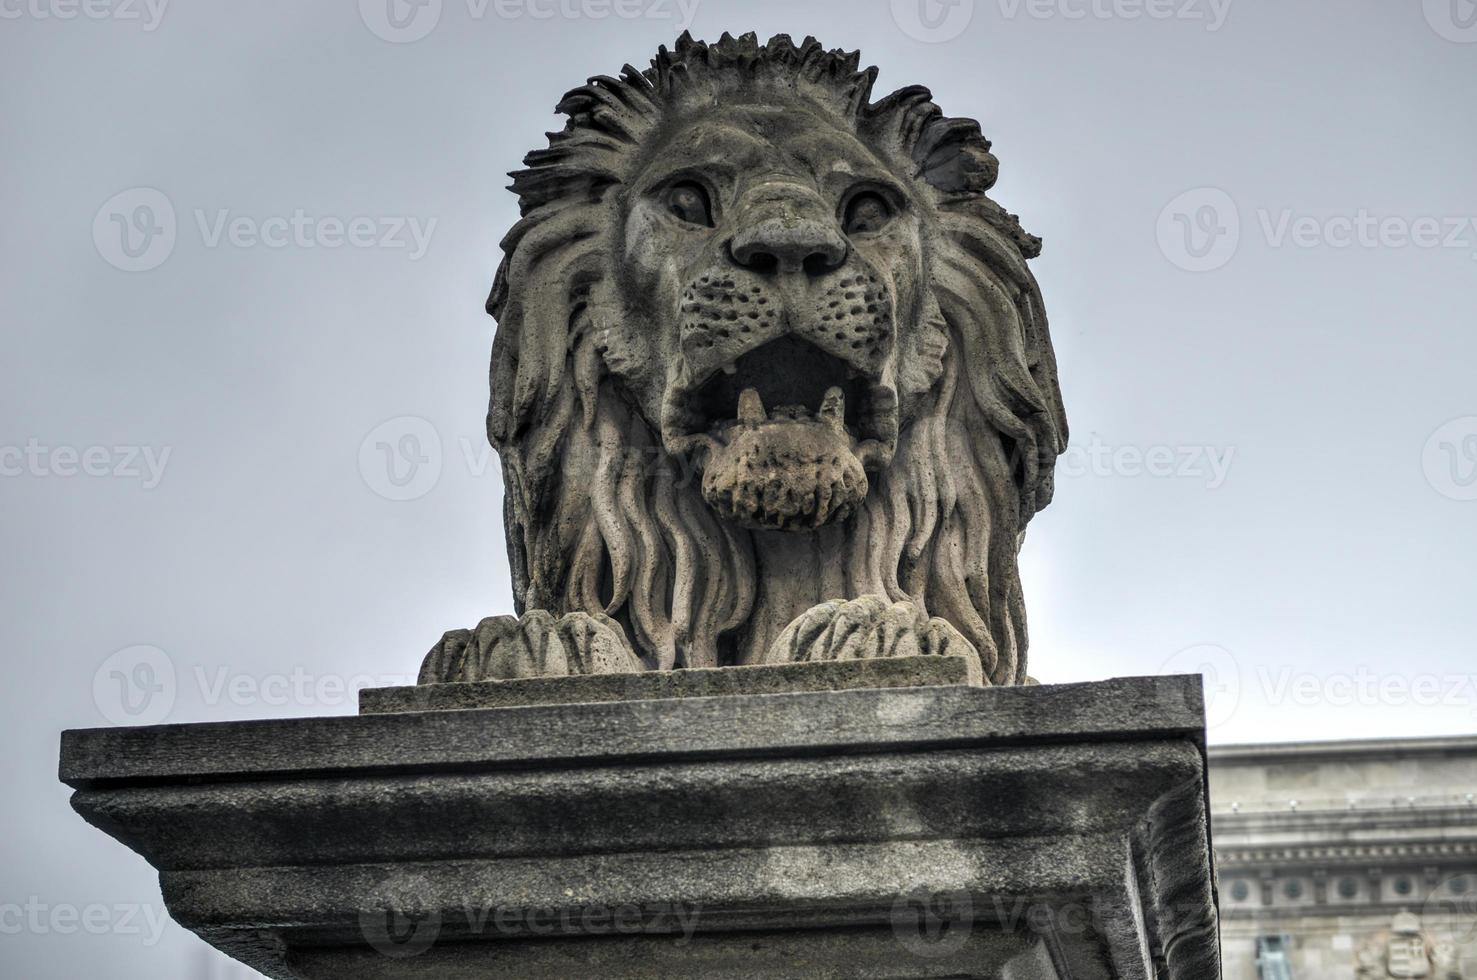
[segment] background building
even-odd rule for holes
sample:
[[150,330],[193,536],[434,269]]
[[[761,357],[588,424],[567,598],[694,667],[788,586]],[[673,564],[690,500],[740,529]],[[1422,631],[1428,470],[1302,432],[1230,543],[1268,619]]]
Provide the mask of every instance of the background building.
[[1211,748],[1210,775],[1214,841],[1220,887],[1225,980],[1381,980],[1387,978],[1477,979],[1477,737],[1251,745]]

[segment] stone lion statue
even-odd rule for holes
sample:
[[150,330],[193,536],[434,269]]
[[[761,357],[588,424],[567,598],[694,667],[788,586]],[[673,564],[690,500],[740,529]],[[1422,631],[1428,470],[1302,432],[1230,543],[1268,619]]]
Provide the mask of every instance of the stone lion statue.
[[975,121],[944,116],[924,87],[911,86],[872,102],[876,68],[858,70],[859,54],[825,50],[817,41],[724,36],[714,45],[683,36],[645,69],[592,79],[558,103],[568,123],[512,177],[523,216],[507,235],[487,308],[496,319],[488,432],[504,470],[506,531],[519,617],[499,616],[445,635],[424,660],[422,683],[555,674],[655,670],[915,654],[964,654],[993,685],[1026,681],[1026,623],[1016,560],[1026,523],[1051,500],[1054,464],[1068,437],[1041,295],[1027,264],[1041,244],[988,196],[998,164]]

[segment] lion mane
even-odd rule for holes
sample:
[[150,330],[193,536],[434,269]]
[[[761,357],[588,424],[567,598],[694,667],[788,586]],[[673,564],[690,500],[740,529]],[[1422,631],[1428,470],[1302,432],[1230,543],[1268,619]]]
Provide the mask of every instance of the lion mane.
[[1026,680],[1026,623],[1017,560],[1025,525],[1052,498],[1055,458],[1065,448],[1067,432],[1041,294],[1026,261],[1040,253],[1040,242],[986,195],[996,180],[998,163],[974,120],[945,117],[924,87],[908,86],[872,103],[876,68],[859,69],[859,52],[826,51],[813,37],[798,45],[782,34],[761,45],[752,34],[708,44],[683,35],[672,50],[662,47],[646,71],[626,65],[619,77],[597,77],[566,95],[556,108],[568,122],[512,176],[522,217],[502,241],[503,255],[486,307],[499,324],[493,345],[488,435],[503,464],[506,530],[517,610],[605,613],[621,624],[649,668],[708,667],[741,662],[785,624],[762,623],[763,586],[750,532],[723,521],[704,503],[688,463],[665,452],[654,422],[644,418],[620,386],[621,350],[605,342],[606,327],[620,312],[616,198],[644,143],[678,106],[714,101],[761,76],[840,121],[917,189],[933,211],[929,322],[912,325],[929,374],[928,395],[903,408],[893,461],[873,478],[864,505],[838,525],[814,531],[814,568],[848,598],[871,594],[914,602],[953,624],[979,651],[985,676],[996,685]]

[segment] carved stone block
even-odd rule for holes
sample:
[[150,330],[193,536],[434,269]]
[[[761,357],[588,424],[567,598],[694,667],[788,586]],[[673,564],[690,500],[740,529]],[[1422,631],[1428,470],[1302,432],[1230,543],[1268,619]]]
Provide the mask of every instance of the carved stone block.
[[788,977],[976,977],[1006,980],[1203,980],[1220,975],[1207,833],[1199,678],[1169,677],[1041,687],[938,686],[673,698],[80,731],[64,734],[61,772],[79,813],[157,866],[170,915],[214,945],[274,978]]

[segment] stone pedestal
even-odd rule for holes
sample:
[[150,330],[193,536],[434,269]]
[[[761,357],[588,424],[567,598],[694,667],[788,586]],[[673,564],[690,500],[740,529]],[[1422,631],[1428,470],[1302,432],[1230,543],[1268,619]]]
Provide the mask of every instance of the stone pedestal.
[[1216,913],[1207,836],[1203,717],[1198,677],[1163,677],[1044,687],[978,688],[940,657],[929,663],[818,665],[831,679],[790,668],[737,668],[653,681],[571,681],[562,705],[557,682],[515,682],[482,690],[366,691],[362,716],[75,731],[63,734],[61,773],[79,813],[157,866],[170,914],[214,945],[274,978],[743,978],[974,977],[1007,980],[1204,980],[1219,977]]

